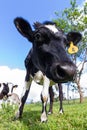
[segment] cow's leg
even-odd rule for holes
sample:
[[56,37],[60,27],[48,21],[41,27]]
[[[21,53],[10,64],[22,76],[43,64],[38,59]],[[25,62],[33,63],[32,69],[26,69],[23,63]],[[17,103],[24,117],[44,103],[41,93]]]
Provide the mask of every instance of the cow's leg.
[[27,74],[25,80],[25,85],[23,89],[23,92],[21,96],[21,102],[18,110],[16,114],[16,118],[21,118],[22,116],[24,105],[28,96],[28,95],[30,88],[31,84],[31,80],[26,80],[30,78],[27,78]]
[[64,110],[63,112],[63,107],[62,100],[63,102],[63,97],[62,84],[60,83],[58,84],[59,88],[59,96],[60,104],[59,113],[62,114],[63,114]]
[[49,89],[49,93],[50,101],[50,105],[48,114],[52,114],[53,112],[53,104],[54,98],[54,94],[52,86],[50,86]]
[[46,109],[48,97],[48,93],[49,89],[50,81],[46,76],[44,76],[43,87],[42,93],[41,93],[42,107],[42,111],[41,118],[41,122],[43,122],[47,121],[47,110]]

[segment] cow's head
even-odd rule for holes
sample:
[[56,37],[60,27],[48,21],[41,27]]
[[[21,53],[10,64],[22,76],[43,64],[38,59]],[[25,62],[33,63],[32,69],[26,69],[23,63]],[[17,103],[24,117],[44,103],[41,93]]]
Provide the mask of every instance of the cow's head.
[[33,47],[32,57],[32,61],[36,68],[37,68],[43,72],[46,76],[55,82],[65,82],[73,79],[74,76],[76,72],[76,67],[75,65],[70,59],[67,55],[66,53],[65,46],[69,45],[70,41],[73,41],[76,45],[81,39],[81,34],[77,32],[69,32],[67,35],[62,32],[59,28],[57,28],[55,24],[51,22],[46,22],[43,24],[42,24],[38,22],[35,23],[34,26],[35,29],[33,31],[30,25],[27,21],[22,18],[16,18],[14,21],[16,27],[19,32],[31,42],[32,42]]
[[18,87],[18,85],[14,85],[13,83],[0,83],[0,99],[2,99],[6,96],[7,98],[9,93],[10,95],[13,91],[13,89]]
[[5,95],[6,96],[7,96],[9,92],[9,89],[8,84],[4,83],[0,83],[0,99],[3,99]]

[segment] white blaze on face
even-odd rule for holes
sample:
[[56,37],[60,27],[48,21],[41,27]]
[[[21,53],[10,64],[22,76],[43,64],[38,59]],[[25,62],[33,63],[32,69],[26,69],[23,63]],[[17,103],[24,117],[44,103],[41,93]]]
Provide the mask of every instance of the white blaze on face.
[[[13,85],[12,83],[8,83],[9,93],[8,94],[11,94],[12,92],[11,93]],[[13,90],[15,90],[13,89]],[[14,91],[13,92],[14,92]]]
[[4,87],[3,83],[2,85],[1,83],[0,89],[0,93],[1,93]]
[[52,31],[52,32],[57,33],[58,31],[58,30],[55,25],[45,25],[45,27]]

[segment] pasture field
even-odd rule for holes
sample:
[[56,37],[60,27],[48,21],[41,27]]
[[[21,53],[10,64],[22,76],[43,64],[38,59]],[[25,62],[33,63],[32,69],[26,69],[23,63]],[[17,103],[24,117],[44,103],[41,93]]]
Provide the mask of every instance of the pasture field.
[[14,121],[14,116],[15,110],[12,109],[12,106],[8,106],[7,108],[2,107],[4,108],[1,110],[0,111],[0,130],[87,130],[87,99],[81,104],[80,105],[79,101],[77,101],[74,103],[70,101],[69,104],[65,101],[63,103],[64,109],[64,113],[65,114],[61,115],[58,113],[59,107],[59,103],[57,102],[54,103],[54,112],[53,114],[48,116],[48,121],[45,123],[41,123],[40,121],[41,107],[41,103],[30,104],[26,104],[24,110],[23,116],[22,119]]

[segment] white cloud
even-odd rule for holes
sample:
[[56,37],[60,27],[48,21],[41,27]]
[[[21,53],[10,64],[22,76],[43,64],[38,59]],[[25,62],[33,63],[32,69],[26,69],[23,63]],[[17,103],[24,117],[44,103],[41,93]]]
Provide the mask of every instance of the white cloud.
[[[80,80],[80,83],[82,88],[87,88],[87,63],[84,64],[84,68],[82,72],[82,75],[81,75],[81,80]],[[81,70],[82,67],[82,64],[83,62],[80,64],[80,62],[78,62],[77,66],[78,66],[78,70]],[[78,65],[79,65],[79,66]]]
[[87,61],[84,66],[84,73],[87,73]]
[[24,80],[25,75],[25,71],[24,70],[14,69],[10,69],[9,67],[5,66],[0,66],[0,82],[12,82],[13,84],[17,84],[21,83],[21,80]]
[[87,88],[87,73],[83,73],[85,74],[82,74],[81,79],[81,83],[80,81],[81,84],[82,89],[83,88]]

